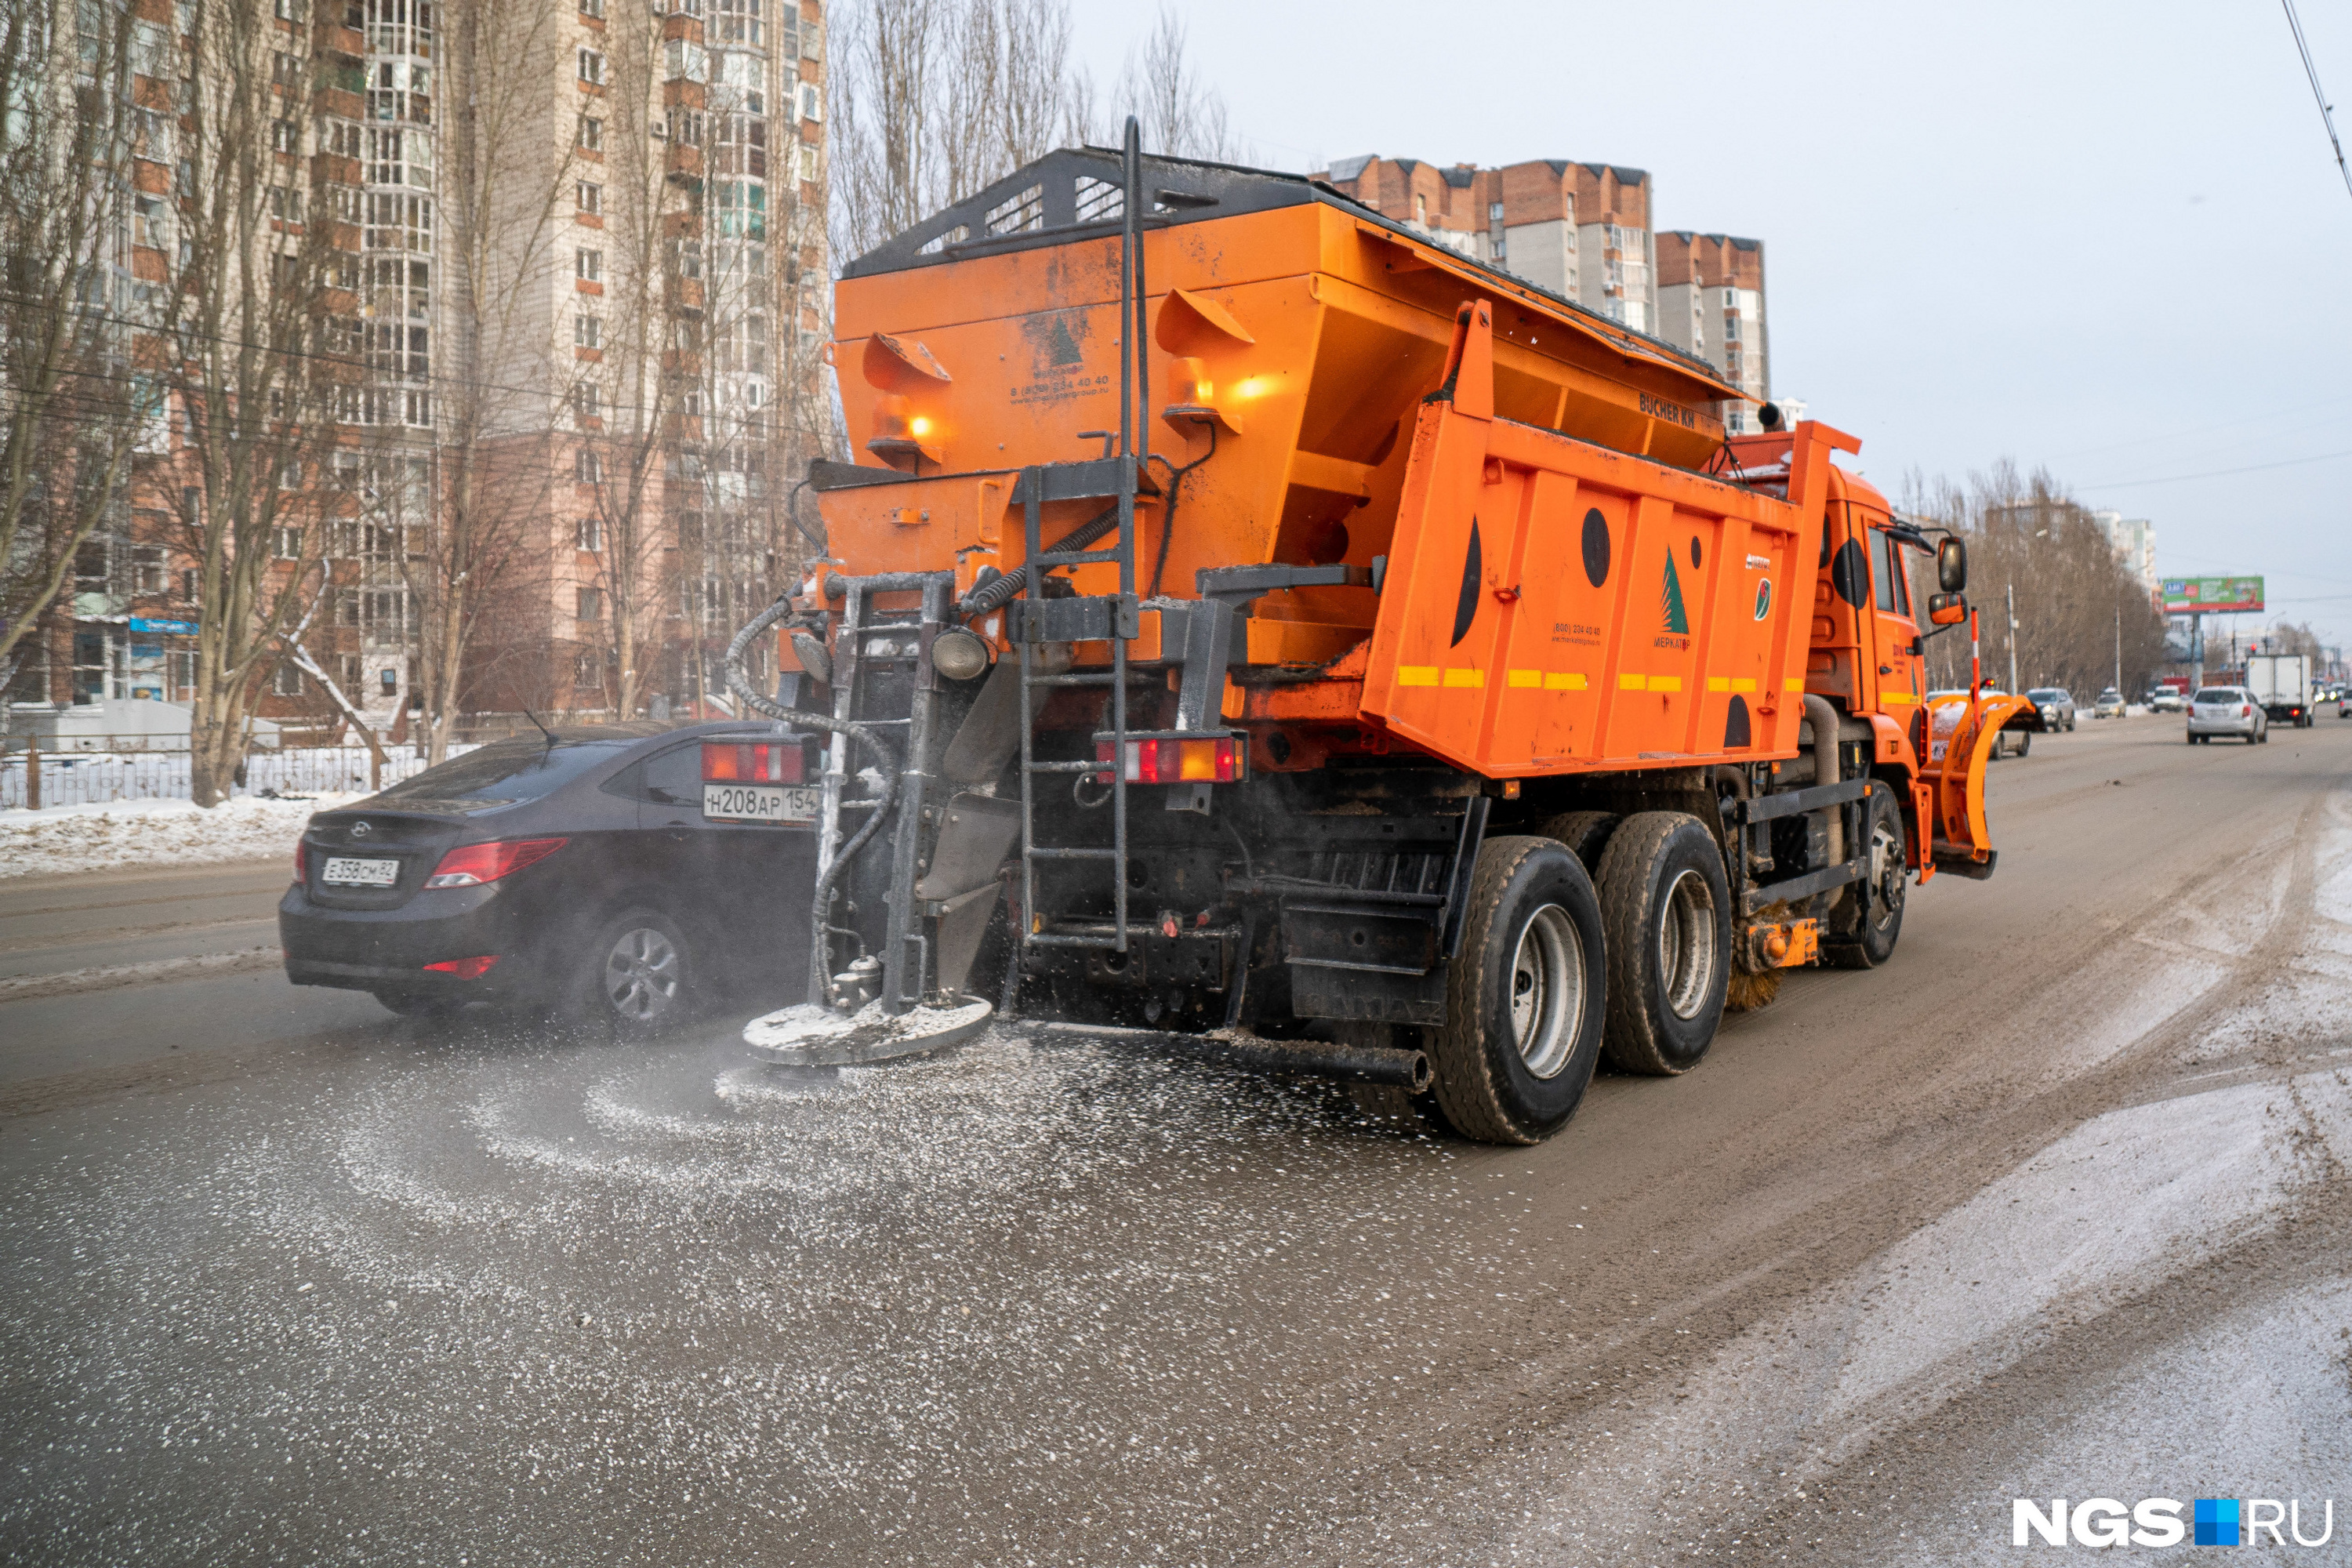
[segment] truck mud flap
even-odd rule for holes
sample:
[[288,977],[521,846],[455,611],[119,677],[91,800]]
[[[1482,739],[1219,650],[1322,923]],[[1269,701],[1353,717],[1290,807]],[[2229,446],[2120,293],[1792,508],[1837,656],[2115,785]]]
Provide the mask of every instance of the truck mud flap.
[[1997,694],[1970,700],[1963,697],[1935,703],[1927,711],[1927,742],[1920,776],[1930,791],[1935,814],[1930,862],[1934,869],[1981,879],[1991,875],[1994,858],[1984,800],[1985,773],[1999,736],[2022,709],[2039,728],[2039,716],[2030,700],[2021,697]]

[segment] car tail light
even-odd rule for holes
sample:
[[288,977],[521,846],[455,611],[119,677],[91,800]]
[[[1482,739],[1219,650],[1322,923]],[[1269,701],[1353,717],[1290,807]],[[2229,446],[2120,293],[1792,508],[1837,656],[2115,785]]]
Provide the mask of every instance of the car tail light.
[[427,972],[446,973],[464,980],[478,979],[499,962],[499,955],[484,955],[430,963],[422,967]]
[[298,837],[296,847],[294,869],[294,879],[297,884],[303,884],[307,882],[307,844],[305,840]]
[[564,837],[493,842],[459,847],[447,852],[424,885],[427,889],[469,887],[495,881],[554,853],[569,841]]
[[2241,705],[2240,717],[2251,717],[2252,710],[2251,705]]
[[[1133,784],[1219,783],[1241,781],[1246,774],[1245,743],[1236,736],[1192,740],[1167,738],[1126,742],[1124,780]],[[1106,764],[1112,761],[1114,742],[1097,741],[1096,760]],[[1108,768],[1096,775],[1098,783],[1110,783]]]
[[804,757],[800,742],[707,742],[702,744],[702,775],[706,782],[798,784],[803,780]]

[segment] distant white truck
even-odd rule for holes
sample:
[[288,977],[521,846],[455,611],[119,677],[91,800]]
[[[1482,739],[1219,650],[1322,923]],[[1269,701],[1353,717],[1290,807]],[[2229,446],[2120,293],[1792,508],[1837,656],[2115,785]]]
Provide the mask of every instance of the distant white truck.
[[2310,657],[2299,655],[2252,655],[2247,659],[2246,686],[2273,722],[2285,722],[2299,728],[2310,726],[2314,721]]

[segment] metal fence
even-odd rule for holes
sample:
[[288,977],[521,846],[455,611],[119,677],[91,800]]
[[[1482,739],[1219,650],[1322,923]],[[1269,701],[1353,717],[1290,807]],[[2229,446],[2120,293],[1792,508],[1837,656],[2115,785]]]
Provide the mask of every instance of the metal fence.
[[[143,800],[192,798],[191,762],[189,750],[131,746],[106,751],[39,752],[37,760],[17,742],[0,753],[0,809],[21,809],[30,805],[29,769],[37,764],[39,802],[44,807]],[[364,746],[256,750],[248,754],[241,784],[231,792],[237,796],[299,796],[365,791],[371,787],[371,755]],[[420,746],[388,746],[380,783],[385,786],[422,771],[426,764]],[[452,756],[473,748],[452,745]]]

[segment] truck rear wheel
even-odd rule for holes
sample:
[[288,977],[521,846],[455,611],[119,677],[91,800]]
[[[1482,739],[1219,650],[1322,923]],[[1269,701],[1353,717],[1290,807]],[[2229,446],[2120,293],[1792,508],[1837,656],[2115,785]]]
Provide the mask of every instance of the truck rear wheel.
[[1652,812],[1627,816],[1611,838],[1597,881],[1608,945],[1606,1049],[1612,1062],[1622,1070],[1656,1075],[1677,1075],[1696,1066],[1712,1043],[1724,1009],[1730,966],[1730,899],[1721,853],[1713,836],[1696,818],[1683,813]]
[[1906,888],[1907,849],[1903,819],[1891,787],[1874,779],[1864,816],[1867,849],[1865,879],[1853,888],[1861,907],[1856,925],[1837,934],[1853,940],[1824,942],[1822,954],[1829,965],[1847,969],[1872,969],[1888,961],[1899,937]]
[[1603,942],[1600,907],[1585,868],[1561,844],[1542,837],[1501,837],[1486,839],[1475,863],[1459,953],[1449,973],[1445,1025],[1430,1035],[1436,1099],[1449,1123],[1465,1137],[1493,1143],[1533,1143],[1557,1131],[1573,1113],[1597,1065],[1604,1013]]
[[1589,875],[1596,875],[1608,841],[1621,819],[1617,814],[1601,811],[1580,811],[1559,815],[1547,821],[1539,830],[1541,836],[1557,841],[1567,847],[1585,868]]

